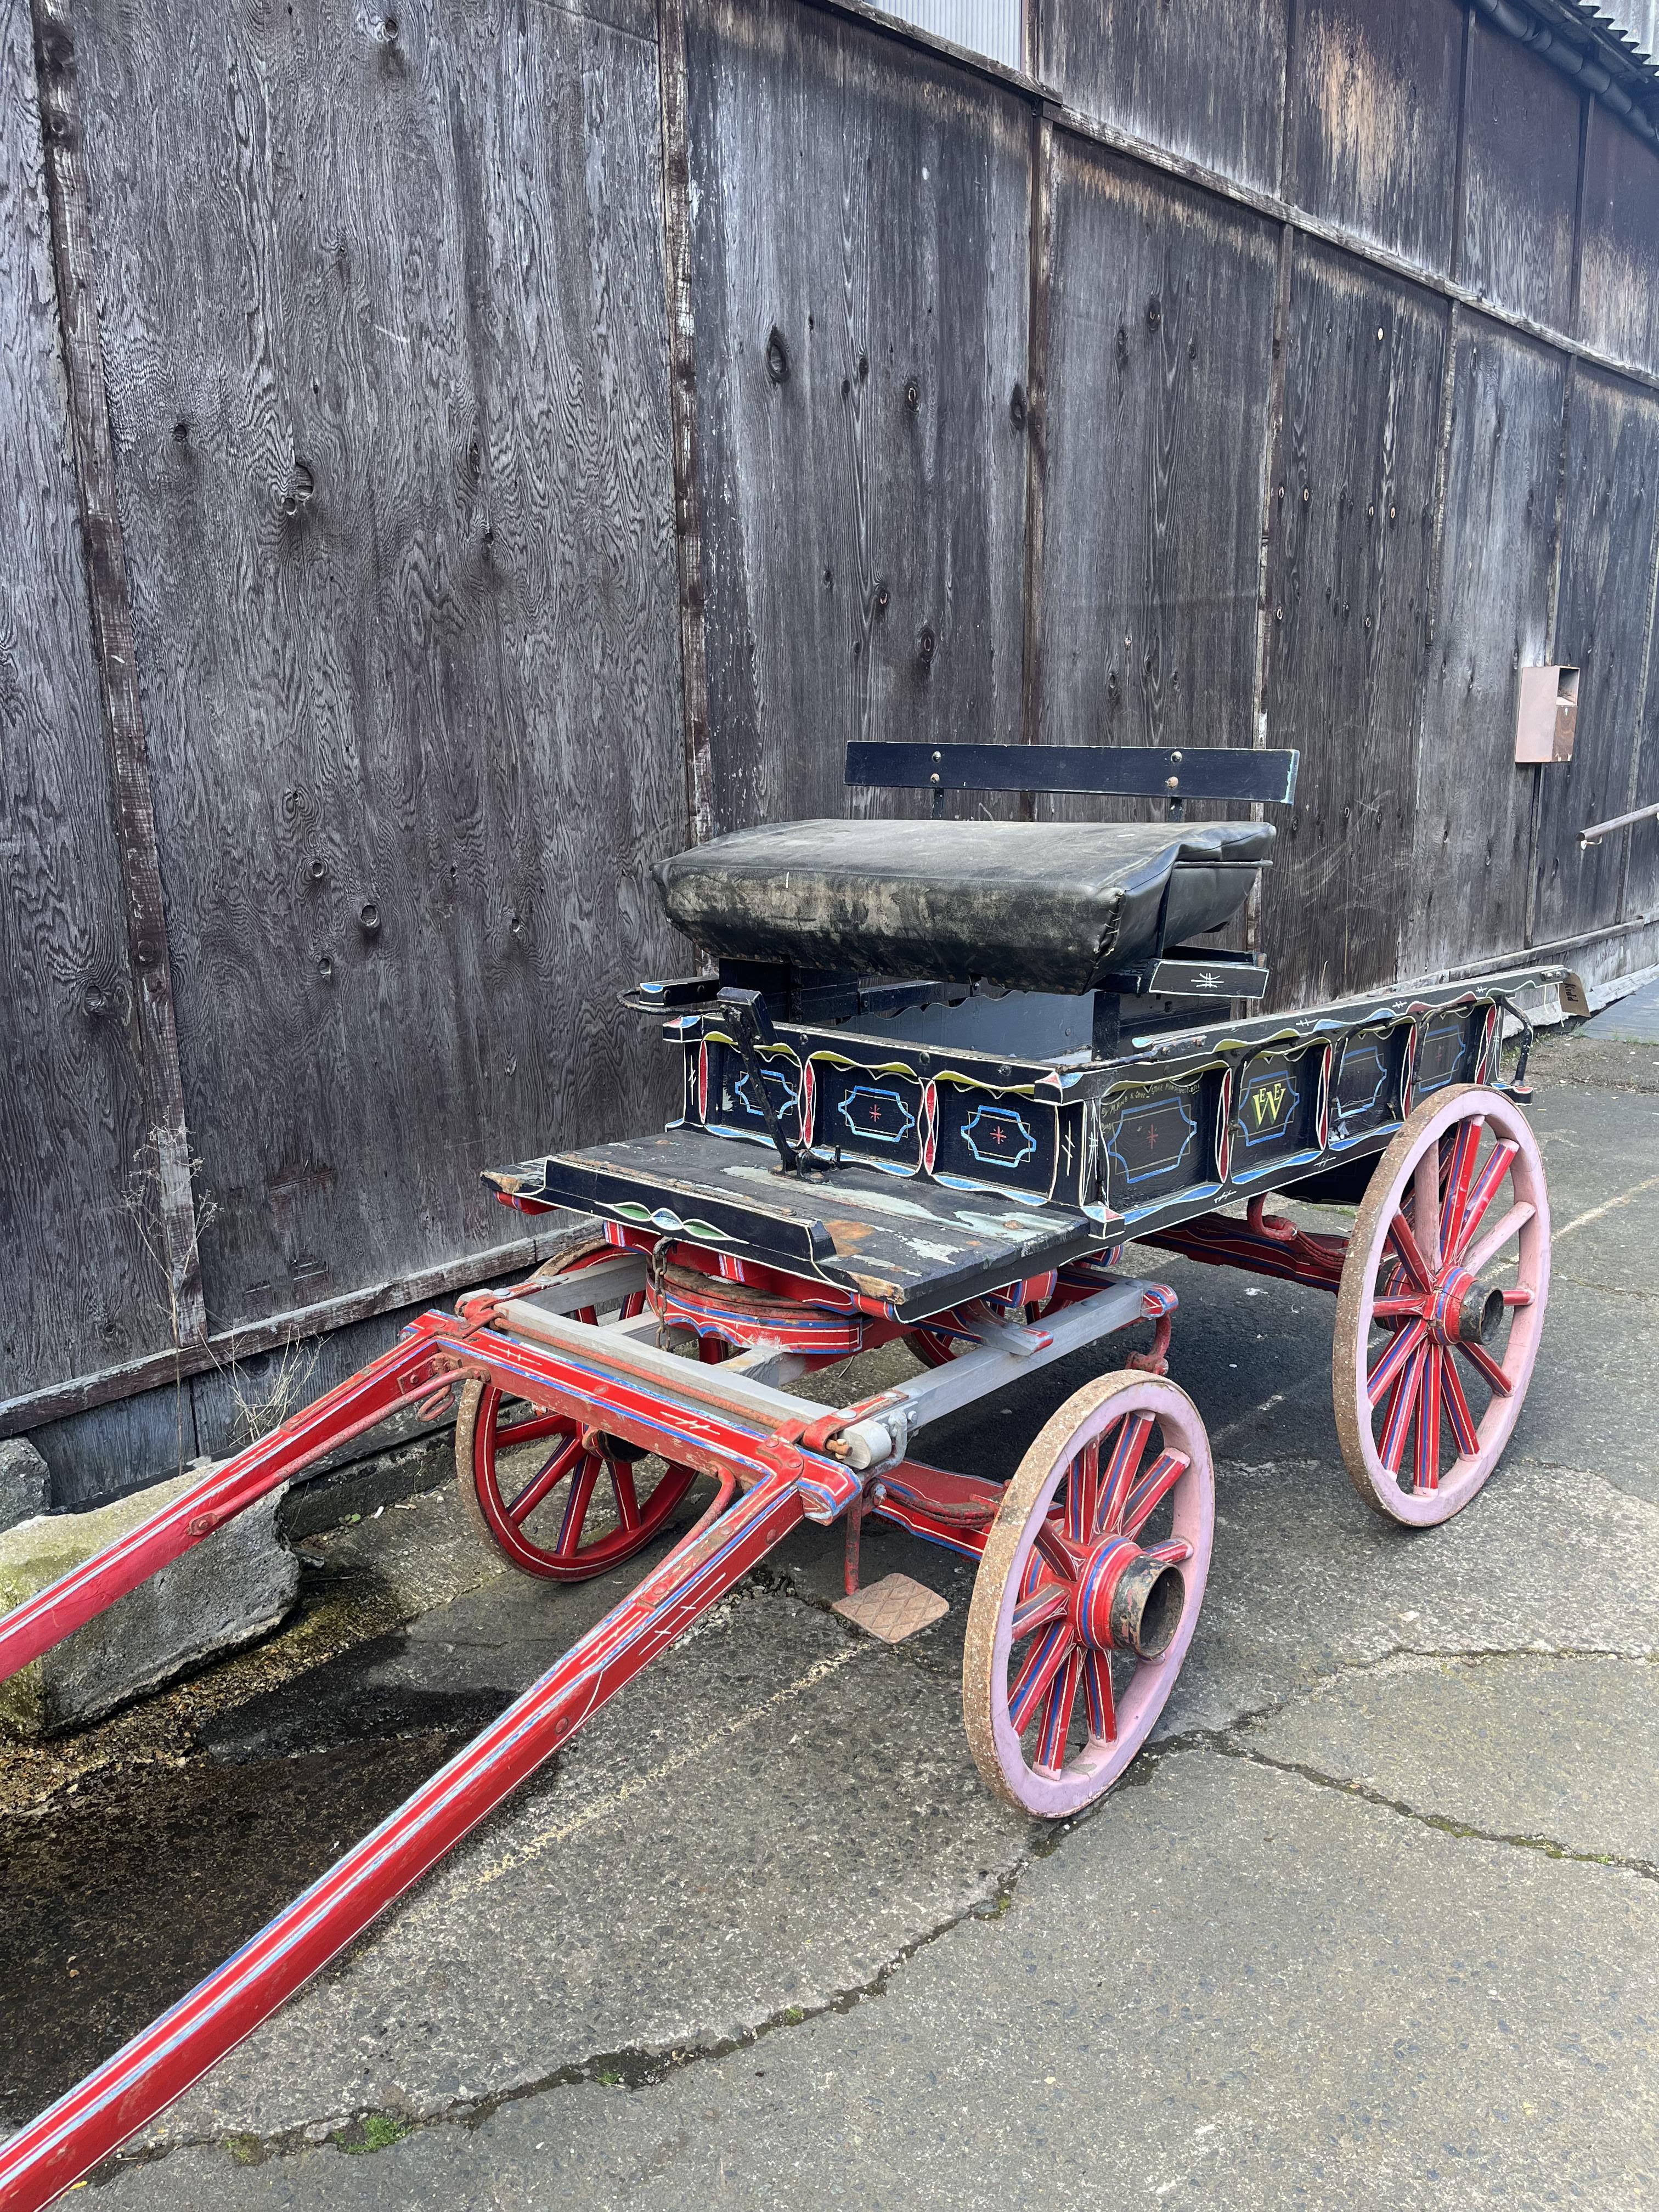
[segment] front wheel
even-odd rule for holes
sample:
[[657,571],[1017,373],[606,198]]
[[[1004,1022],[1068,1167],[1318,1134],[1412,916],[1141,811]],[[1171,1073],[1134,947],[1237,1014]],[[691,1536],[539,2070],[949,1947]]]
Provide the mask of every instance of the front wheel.
[[963,1664],[963,1716],[974,1758],[988,1785],[1012,1805],[1043,1818],[1066,1816],[1103,1795],[1145,1743],[1171,1692],[1194,1632],[1211,1559],[1214,1512],[1212,1467],[1202,1420],[1187,1395],[1165,1377],[1129,1371],[1109,1374],[1073,1394],[1038,1435],[1008,1486],[985,1546],[971,1600]]

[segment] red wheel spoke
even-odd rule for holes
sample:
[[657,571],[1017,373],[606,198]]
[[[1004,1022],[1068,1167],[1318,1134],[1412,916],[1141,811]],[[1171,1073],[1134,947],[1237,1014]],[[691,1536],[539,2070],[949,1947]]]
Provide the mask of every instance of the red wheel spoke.
[[1067,1483],[1066,1534],[1073,1542],[1082,1547],[1093,1532],[1098,1489],[1098,1438],[1090,1439],[1072,1463]]
[[565,1476],[580,1450],[580,1439],[566,1431],[566,1440],[506,1510],[514,1525],[520,1525]]
[[1506,1307],[1518,1309],[1530,1307],[1534,1300],[1534,1294],[1532,1289],[1523,1287],[1503,1291],[1504,1303]]
[[646,1304],[646,1294],[641,1289],[632,1292],[623,1300],[619,1317],[623,1322],[636,1318],[643,1312]]
[[1035,1539],[1036,1548],[1055,1574],[1068,1584],[1075,1582],[1079,1556],[1067,1544],[1057,1523],[1048,1519],[1039,1529]]
[[1096,1524],[1096,1534],[1115,1533],[1118,1526],[1118,1516],[1127,1497],[1153,1425],[1153,1415],[1139,1413],[1126,1419],[1120,1429],[1100,1481]]
[[1109,1656],[1091,1650],[1084,1658],[1084,1674],[1090,1734],[1097,1740],[1114,1741],[1116,1735],[1115,1704]]
[[1379,1297],[1374,1300],[1372,1307],[1373,1318],[1380,1320],[1422,1315],[1426,1303],[1422,1297],[1413,1294]]
[[1194,1557],[1194,1546],[1183,1539],[1171,1539],[1146,1547],[1146,1556],[1173,1565],[1183,1565]]
[[1419,1391],[1425,1354],[1420,1346],[1395,1382],[1388,1410],[1380,1450],[1383,1464],[1392,1475],[1399,1473]]
[[1413,1486],[1419,1492],[1433,1492],[1439,1485],[1441,1385],[1443,1363],[1443,1351],[1437,1342],[1431,1341],[1425,1353],[1419,1397],[1417,1427],[1417,1446]]
[[630,1530],[639,1527],[641,1516],[636,1494],[632,1466],[623,1461],[611,1461],[609,1465],[619,1521],[623,1528]]
[[554,1435],[568,1435],[571,1430],[568,1416],[556,1413],[537,1413],[533,1411],[510,1423],[503,1423],[498,1417],[495,1424],[494,1443],[496,1452],[515,1450],[523,1445]]
[[1012,1618],[1011,1637],[1012,1642],[1017,1643],[1067,1610],[1072,1598],[1072,1585],[1051,1581],[1016,1607]]
[[1498,1395],[1506,1397],[1511,1395],[1513,1385],[1511,1380],[1499,1364],[1481,1346],[1460,1343],[1457,1347]]
[[597,1327],[597,1309],[591,1305],[577,1309],[571,1317],[578,1323],[592,1327]]
[[1446,1409],[1459,1452],[1466,1456],[1474,1456],[1480,1449],[1478,1431],[1454,1359],[1443,1358],[1442,1364],[1442,1382]]
[[1071,1718],[1081,1668],[1081,1653],[1073,1645],[1054,1679],[1040,1726],[1033,1764],[1037,1772],[1056,1777],[1063,1769]]
[[1534,1217],[1535,1209],[1530,1203],[1522,1201],[1513,1207],[1460,1262],[1469,1274],[1478,1277],[1502,1249]]
[[1008,1704],[1010,1720],[1016,1734],[1023,1735],[1038,1705],[1073,1648],[1069,1625],[1064,1619],[1053,1625],[1032,1648],[1010,1692]]
[[1121,1520],[1121,1534],[1134,1535],[1191,1464],[1188,1455],[1167,1450],[1161,1455],[1128,1499]]
[[1430,1146],[1418,1161],[1413,1174],[1412,1186],[1413,1204],[1411,1230],[1418,1249],[1430,1273],[1437,1272],[1441,1254],[1441,1185],[1438,1146]]
[[1442,1223],[1442,1258],[1450,1260],[1461,1248],[1468,1197],[1482,1134],[1486,1127],[1485,1116],[1472,1116],[1459,1124],[1453,1141]]
[[1417,1352],[1427,1334],[1426,1323],[1419,1317],[1410,1327],[1396,1334],[1368,1378],[1369,1400],[1373,1407],[1379,1403]]
[[575,1553],[602,1462],[597,1455],[590,1452],[585,1455],[579,1472],[574,1475],[556,1547],[556,1556],[568,1559]]
[[1504,1140],[1495,1146],[1457,1218],[1457,1241],[1449,1255],[1457,1258],[1476,1231],[1506,1177],[1520,1147],[1511,1140]]
[[1431,1274],[1403,1213],[1396,1212],[1389,1231],[1389,1241],[1398,1254],[1408,1275],[1419,1291],[1426,1294],[1432,1287]]

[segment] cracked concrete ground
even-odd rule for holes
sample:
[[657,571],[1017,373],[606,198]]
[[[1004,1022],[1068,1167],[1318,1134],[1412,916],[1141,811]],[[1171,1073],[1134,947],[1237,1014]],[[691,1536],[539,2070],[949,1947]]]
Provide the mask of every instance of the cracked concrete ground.
[[[902,1567],[951,1600],[945,1620],[894,1650],[866,1642],[826,1610],[839,1589],[839,1534],[805,1529],[367,1939],[215,2071],[100,2179],[117,2212],[260,2207],[775,2206],[807,2196],[866,2206],[1153,2205],[1630,2208],[1659,2201],[1659,1055],[1651,1046],[1561,1039],[1534,1059],[1558,1237],[1546,1348],[1505,1466],[1456,1522],[1413,1535],[1369,1514],[1341,1472],[1329,1401],[1329,1304],[1315,1294],[1141,1253],[1182,1294],[1172,1369],[1203,1409],[1219,1461],[1217,1555],[1199,1634],[1153,1748],[1091,1814],[1056,1832],[1013,1816],[982,1790],[962,1737],[957,1674],[972,1564],[872,1527],[866,1577]],[[332,1777],[400,1778],[510,1697],[609,1603],[613,1592],[479,1579],[441,1499],[403,1520],[419,1598],[371,1614],[375,1633],[202,1706],[170,1769],[269,1798],[284,1771],[323,1791]],[[1046,1414],[1102,1364],[1097,1355],[1043,1373],[928,1441],[942,1464],[1006,1475]],[[238,1837],[284,1874],[285,1820],[252,1808]]]

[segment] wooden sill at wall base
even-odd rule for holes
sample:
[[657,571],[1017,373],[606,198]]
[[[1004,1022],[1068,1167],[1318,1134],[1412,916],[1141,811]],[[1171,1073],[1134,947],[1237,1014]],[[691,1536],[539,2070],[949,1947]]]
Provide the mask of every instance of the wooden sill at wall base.
[[303,1342],[364,1320],[431,1301],[497,1279],[507,1279],[536,1267],[556,1242],[562,1218],[556,1214],[538,1235],[457,1259],[396,1280],[382,1282],[322,1302],[250,1322],[99,1371],[0,1401],[0,1438],[20,1435],[46,1424],[255,1356],[282,1345]]

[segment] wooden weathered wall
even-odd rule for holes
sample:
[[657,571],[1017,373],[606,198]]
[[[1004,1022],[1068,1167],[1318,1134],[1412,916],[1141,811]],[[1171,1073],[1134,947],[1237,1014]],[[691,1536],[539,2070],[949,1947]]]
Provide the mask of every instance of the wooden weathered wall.
[[171,1340],[167,1279],[145,1242],[155,1231],[144,1204],[148,1122],[107,754],[91,641],[57,312],[36,82],[27,10],[10,3],[0,10],[0,860],[6,893],[0,917],[0,1237],[9,1258],[0,1305],[0,1395],[13,1395],[164,1347]]
[[1019,390],[1027,376],[1030,118],[1022,105],[930,60],[900,55],[876,32],[782,0],[694,0],[687,27],[710,726],[720,826],[845,811],[841,759],[848,738],[951,739],[970,729],[1000,742],[1017,742],[1021,728],[1023,554],[1027,455]]
[[627,27],[562,9],[402,5],[395,34],[363,35],[349,5],[210,18],[186,0],[159,39],[154,0],[83,0],[77,37],[103,261],[104,332],[168,909],[186,1107],[213,1214],[200,1239],[209,1317],[222,1328],[440,1261],[489,1224],[473,1173],[481,1157],[522,1151],[545,1126],[621,1134],[649,1098],[659,1055],[613,994],[669,950],[645,872],[684,832],[659,238],[657,72],[648,9]]
[[[617,987],[684,956],[658,917],[647,866],[702,830],[899,802],[842,786],[848,738],[1300,745],[1304,777],[1253,931],[1284,1002],[1562,943],[1605,973],[1659,958],[1659,830],[1578,851],[1583,823],[1659,794],[1659,150],[1462,0],[1036,0],[1024,71],[977,67],[855,0],[461,0],[213,14],[195,0],[0,0],[0,516],[11,565],[0,611],[0,847],[8,866],[0,1014],[1,1221],[15,1259],[0,1312],[0,1425],[38,1437],[65,1504],[116,1491],[227,1443],[295,1362],[319,1385],[385,1341],[404,1309],[479,1278],[524,1229],[483,1199],[480,1164],[630,1130],[661,1113],[666,1060],[615,1003]],[[1570,770],[1512,765],[1516,670],[1550,658],[1583,665],[1578,753]]]

